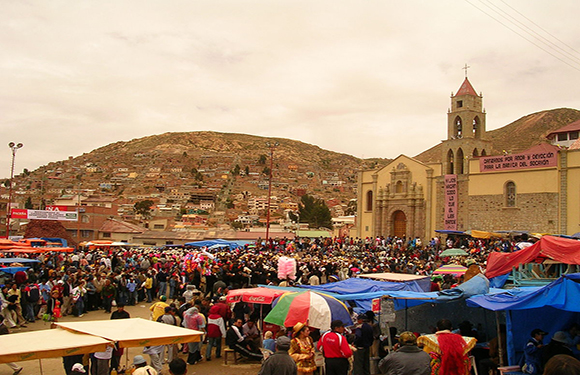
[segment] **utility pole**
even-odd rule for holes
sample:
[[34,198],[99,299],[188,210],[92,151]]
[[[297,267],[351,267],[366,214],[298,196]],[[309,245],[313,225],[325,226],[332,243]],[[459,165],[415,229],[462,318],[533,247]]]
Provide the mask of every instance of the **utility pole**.
[[6,220],[6,238],[9,239],[10,230],[11,208],[13,193],[13,181],[15,161],[15,156],[17,150],[23,147],[22,143],[15,144],[14,142],[10,142],[8,145],[12,152],[11,171],[10,178],[9,195],[9,199],[7,207]]
[[270,217],[271,193],[272,184],[273,168],[273,160],[274,148],[279,146],[279,142],[270,143],[272,142],[266,142],[266,146],[270,149],[270,164],[269,177],[268,192],[267,207],[266,230],[266,244],[268,247],[269,241]]

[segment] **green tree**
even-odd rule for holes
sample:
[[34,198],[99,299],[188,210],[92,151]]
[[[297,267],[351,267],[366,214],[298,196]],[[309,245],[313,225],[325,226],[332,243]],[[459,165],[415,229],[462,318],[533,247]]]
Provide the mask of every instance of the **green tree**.
[[145,218],[150,218],[151,214],[151,208],[154,204],[154,202],[150,200],[143,200],[145,201],[140,201],[136,203],[135,202],[134,209],[135,213],[141,215]]
[[236,164],[233,170],[233,175],[235,175],[235,176],[239,175],[241,169],[239,165],[237,164]]
[[353,200],[350,200],[345,211],[345,215],[356,215],[357,211],[357,202],[355,199],[351,199]]
[[28,197],[26,201],[24,206],[26,210],[27,209],[33,209],[33,205],[31,197]]
[[268,175],[270,174],[270,168],[266,166],[266,168],[265,166],[262,172],[262,174],[267,176]]
[[317,228],[321,227],[332,228],[332,217],[329,209],[324,201],[325,200],[315,198],[309,195],[303,195],[299,207],[300,221],[308,223],[312,227]]
[[23,171],[23,175],[26,177],[30,175],[31,174],[29,170],[26,168],[24,168]]
[[237,221],[233,221],[231,224],[232,228],[235,229],[241,229],[243,228],[243,224],[241,222]]
[[249,166],[247,166],[246,165],[245,170],[246,175],[249,175],[250,171]]
[[259,156],[258,164],[264,165],[266,163],[267,157],[267,156],[263,154]]

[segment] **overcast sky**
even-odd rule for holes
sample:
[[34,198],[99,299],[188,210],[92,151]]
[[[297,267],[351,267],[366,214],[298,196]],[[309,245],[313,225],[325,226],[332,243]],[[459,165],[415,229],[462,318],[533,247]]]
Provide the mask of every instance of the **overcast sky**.
[[[527,114],[560,107],[580,108],[580,21],[580,0],[504,0],[355,0],[287,0],[232,1],[206,0],[18,1],[0,0],[0,140],[25,143],[16,158],[16,173],[90,151],[113,142],[162,133],[207,130],[289,138],[360,157],[395,157],[402,153],[413,156],[446,138],[446,117],[451,92],[457,91],[465,77],[462,68],[467,62],[469,80],[484,97],[488,130],[499,128]],[[6,145],[0,152],[0,175],[9,176],[11,152]],[[523,22],[529,29],[520,30],[508,20]],[[493,17],[532,41],[534,45],[492,18]],[[541,34],[546,40],[528,35],[530,29]],[[508,12],[513,18],[503,19],[497,12]]]

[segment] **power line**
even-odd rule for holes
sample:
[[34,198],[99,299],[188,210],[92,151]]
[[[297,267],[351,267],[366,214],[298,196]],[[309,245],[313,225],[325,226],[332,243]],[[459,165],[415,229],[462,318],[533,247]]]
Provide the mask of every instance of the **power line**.
[[469,4],[497,22],[517,35],[529,42],[550,55],[560,61],[574,69],[580,71],[580,67],[572,65],[572,64],[564,60],[558,56],[552,53],[528,38],[507,25],[500,20],[474,4],[468,0],[464,0]]

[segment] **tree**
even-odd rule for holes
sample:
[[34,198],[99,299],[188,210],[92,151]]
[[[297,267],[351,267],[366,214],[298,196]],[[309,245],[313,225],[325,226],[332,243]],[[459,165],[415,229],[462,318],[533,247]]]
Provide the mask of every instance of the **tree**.
[[250,171],[249,166],[247,166],[246,165],[245,170],[246,175],[249,175]]
[[259,156],[258,164],[263,165],[266,163],[267,157],[267,156],[263,154]]
[[308,223],[312,227],[317,228],[321,227],[332,228],[332,216],[324,200],[315,198],[309,195],[305,195],[301,197],[301,202],[299,206],[300,221]]
[[237,176],[238,175],[239,175],[241,167],[240,169],[240,166],[237,164],[236,164],[233,170],[233,175]]
[[135,214],[139,214],[145,218],[149,218],[151,215],[151,208],[154,204],[154,202],[150,200],[143,200],[145,201],[140,201],[136,203],[135,202],[134,208]]
[[350,200],[345,211],[345,215],[349,216],[350,215],[356,215],[357,211],[357,202],[355,199],[351,199],[353,200]]
[[26,168],[24,168],[23,170],[23,174],[26,178],[27,177],[31,174],[29,170]]
[[28,197],[26,201],[24,206],[26,210],[27,209],[33,209],[33,205],[31,197]]
[[266,166],[266,168],[265,166],[262,172],[262,174],[268,176],[270,173],[270,168]]

